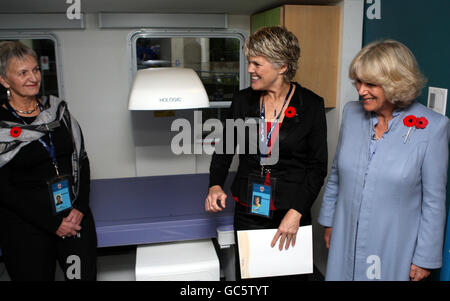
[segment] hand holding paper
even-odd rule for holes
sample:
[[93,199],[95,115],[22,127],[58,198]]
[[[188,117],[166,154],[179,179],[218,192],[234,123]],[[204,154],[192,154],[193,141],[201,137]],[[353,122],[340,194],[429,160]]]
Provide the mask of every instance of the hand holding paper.
[[278,230],[273,239],[270,247],[274,247],[279,238],[280,238],[279,250],[282,250],[285,240],[286,242],[285,247],[286,251],[291,243],[293,248],[295,246],[296,238],[300,223],[300,220],[302,215],[297,211],[291,208],[286,214],[279,226]]
[[288,249],[282,249],[282,252],[277,248],[271,247],[270,240],[277,233],[278,229],[271,229],[240,231],[237,232],[238,246],[240,261],[241,275],[242,279],[265,277],[313,273],[313,260],[312,237],[312,226],[299,227],[297,233],[296,244]]

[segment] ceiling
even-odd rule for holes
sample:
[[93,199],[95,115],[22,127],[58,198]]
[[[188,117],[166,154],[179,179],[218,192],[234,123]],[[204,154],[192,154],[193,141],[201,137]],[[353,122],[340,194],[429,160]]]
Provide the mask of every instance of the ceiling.
[[[241,14],[248,15],[285,4],[310,4],[317,5],[336,4],[342,0],[249,0],[81,0],[81,13],[115,12],[130,13],[214,13]],[[73,4],[67,4],[66,1],[72,3],[76,0],[0,0],[0,13],[64,13]]]

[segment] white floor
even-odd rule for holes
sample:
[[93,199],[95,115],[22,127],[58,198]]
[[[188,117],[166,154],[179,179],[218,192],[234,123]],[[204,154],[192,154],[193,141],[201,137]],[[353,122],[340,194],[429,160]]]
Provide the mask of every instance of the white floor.
[[10,279],[10,278],[6,270],[4,263],[0,263],[0,281],[9,281]]
[[[102,281],[135,281],[135,265],[136,257],[135,252],[129,252],[117,255],[106,255],[98,257],[98,262],[97,266],[98,270],[97,276],[97,280]],[[0,261],[0,281],[10,281],[10,278],[6,270],[4,263]],[[61,269],[57,263],[57,267],[55,275],[55,281],[64,281],[64,275]]]
[[[132,247],[123,249],[117,250],[99,252],[97,267],[97,281],[135,281],[136,279],[135,267],[136,263],[136,249]],[[231,280],[235,280],[234,273],[234,251],[233,246],[231,248],[219,249],[217,254],[221,265],[220,273],[222,279]],[[0,261],[0,281],[10,281],[10,278],[6,270],[4,263]],[[55,278],[58,281],[64,281],[64,274],[57,263],[57,268]]]

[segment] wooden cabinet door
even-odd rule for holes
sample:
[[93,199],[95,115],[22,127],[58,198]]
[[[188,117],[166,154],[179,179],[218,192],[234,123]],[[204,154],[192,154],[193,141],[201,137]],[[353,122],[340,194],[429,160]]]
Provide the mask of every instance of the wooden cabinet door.
[[340,58],[340,10],[338,6],[291,5],[285,5],[267,11],[256,14],[251,17],[251,31],[253,32],[262,27],[269,26],[283,25],[297,36],[300,45],[301,53],[299,61],[299,66],[296,76],[294,80],[324,98],[326,107],[331,108],[336,106],[338,79],[338,73]]
[[295,80],[324,98],[326,107],[336,107],[339,62],[340,54],[340,14],[339,7],[335,6],[315,6],[293,5],[286,5],[284,11],[284,26],[296,35],[299,41],[301,52],[298,69]]

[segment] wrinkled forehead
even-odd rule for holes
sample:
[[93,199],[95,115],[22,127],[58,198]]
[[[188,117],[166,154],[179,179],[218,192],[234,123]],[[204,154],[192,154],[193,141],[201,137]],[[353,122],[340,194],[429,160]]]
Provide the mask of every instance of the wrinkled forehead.
[[38,64],[38,63],[35,58],[31,55],[24,55],[22,56],[14,56],[9,59],[6,65],[6,69],[7,73],[8,71],[12,72],[14,71],[31,69],[35,68]]

